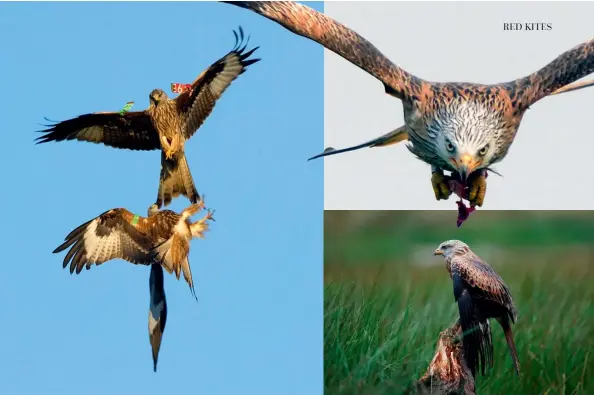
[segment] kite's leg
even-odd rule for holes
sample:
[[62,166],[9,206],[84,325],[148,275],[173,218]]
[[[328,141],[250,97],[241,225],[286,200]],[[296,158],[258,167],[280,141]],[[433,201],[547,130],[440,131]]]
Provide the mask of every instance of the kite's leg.
[[181,146],[180,142],[180,138],[179,134],[175,134],[172,138],[171,143],[167,145],[166,152],[165,150],[166,159],[172,159],[175,154],[180,151]]
[[477,206],[481,207],[484,201],[487,186],[486,179],[487,175],[487,171],[483,169],[484,170],[477,171],[468,181],[468,200],[472,206]]
[[450,188],[448,182],[448,177],[446,177],[441,169],[436,168],[432,168],[432,175],[431,180],[433,189],[437,200],[447,200],[451,193]]
[[165,153],[166,159],[172,159],[175,152],[174,148],[174,144],[175,136],[172,140],[170,144],[166,136],[161,136],[161,140],[163,148]]

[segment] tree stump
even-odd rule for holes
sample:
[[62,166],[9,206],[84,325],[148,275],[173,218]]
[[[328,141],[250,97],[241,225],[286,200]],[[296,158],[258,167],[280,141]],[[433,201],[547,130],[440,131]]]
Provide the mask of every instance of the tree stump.
[[425,373],[421,379],[417,382],[417,390],[419,394],[444,395],[476,395],[474,378],[463,357],[463,347],[461,339],[462,332],[460,324],[456,323],[451,327],[441,332],[438,338],[436,352]]

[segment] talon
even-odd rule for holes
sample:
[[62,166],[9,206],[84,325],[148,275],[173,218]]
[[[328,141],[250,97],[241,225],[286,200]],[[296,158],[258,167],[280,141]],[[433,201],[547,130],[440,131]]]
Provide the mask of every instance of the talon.
[[449,184],[449,177],[445,176],[441,170],[439,170],[432,173],[431,181],[434,193],[437,200],[446,200],[450,197],[451,192]]
[[481,171],[476,173],[476,175],[472,176],[468,183],[469,188],[468,193],[468,200],[472,206],[477,206],[481,207],[484,201],[487,186],[486,181],[486,171]]

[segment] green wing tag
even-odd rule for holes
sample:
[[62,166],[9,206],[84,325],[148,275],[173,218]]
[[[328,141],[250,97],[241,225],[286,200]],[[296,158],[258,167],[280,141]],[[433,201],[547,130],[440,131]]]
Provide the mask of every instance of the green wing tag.
[[134,101],[129,101],[131,102],[127,102],[125,106],[120,111],[120,115],[123,115],[131,109],[134,104]]
[[134,216],[131,222],[132,225],[137,225],[137,224],[139,220],[139,215],[134,215]]

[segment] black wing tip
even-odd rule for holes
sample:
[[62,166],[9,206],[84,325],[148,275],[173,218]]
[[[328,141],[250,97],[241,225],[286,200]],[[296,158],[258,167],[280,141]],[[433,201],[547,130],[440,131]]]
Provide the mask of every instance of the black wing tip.
[[[256,50],[260,48],[259,46],[254,47],[246,52],[247,47],[248,47],[251,36],[247,36],[247,40],[243,29],[240,25],[239,28],[233,32],[235,39],[235,44],[231,52],[233,52],[239,55],[240,61],[246,66],[244,61],[252,55]],[[256,62],[252,62],[251,64]]]

